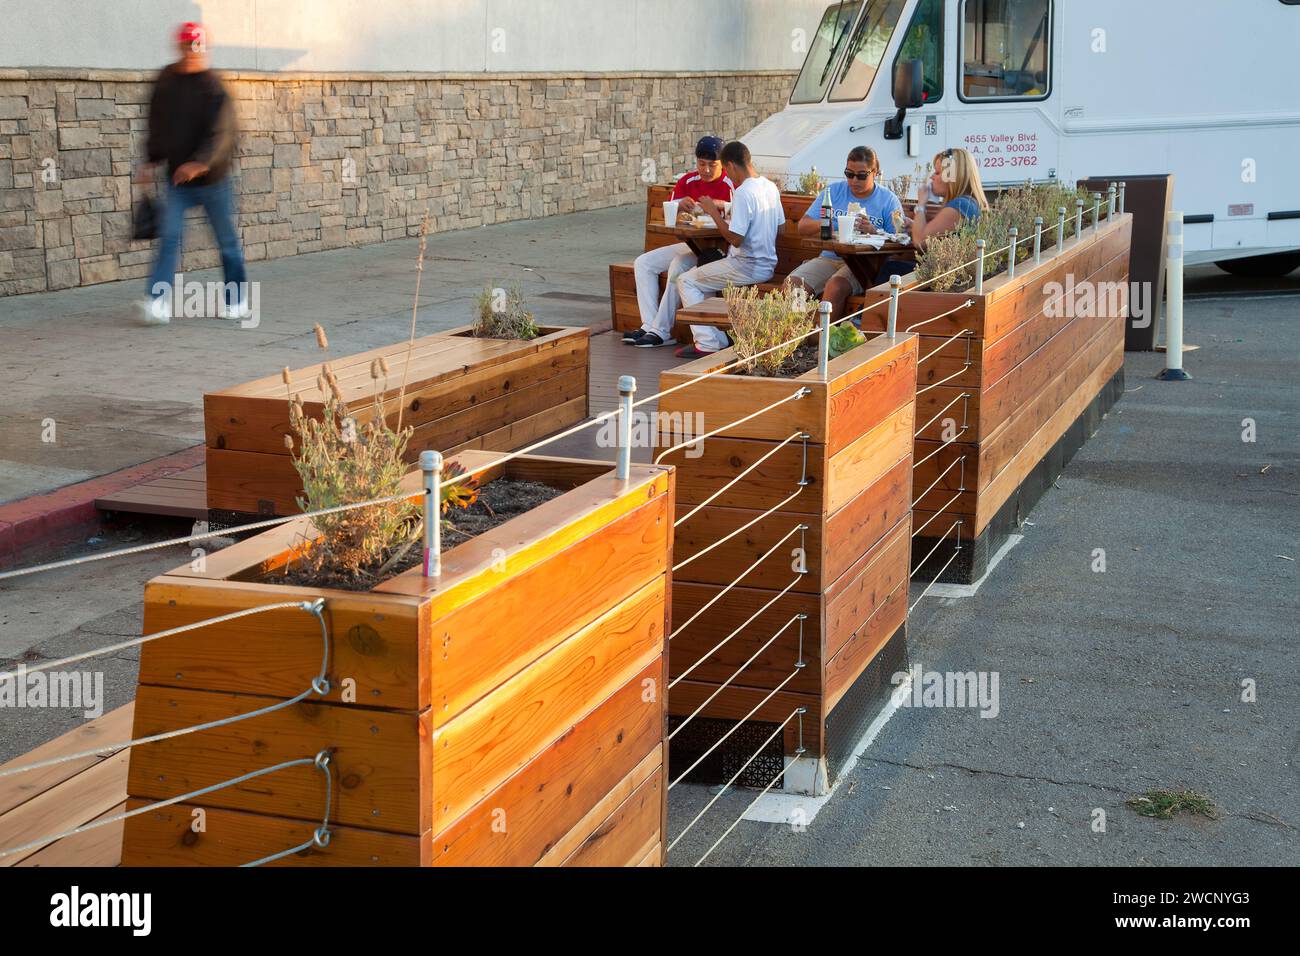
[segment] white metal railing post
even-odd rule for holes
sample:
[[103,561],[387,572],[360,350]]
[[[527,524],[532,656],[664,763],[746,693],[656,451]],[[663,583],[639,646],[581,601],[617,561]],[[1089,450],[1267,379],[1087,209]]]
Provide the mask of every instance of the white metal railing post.
[[1091,194],[1094,201],[1093,212],[1093,226],[1094,232],[1099,229],[1101,200],[1101,192],[1095,191]]
[[901,277],[893,274],[890,279],[890,300],[888,310],[887,330],[890,340],[896,339],[898,302],[901,286]]
[[1041,263],[1042,234],[1044,222],[1043,217],[1039,216],[1034,219],[1035,230],[1034,249],[1034,260],[1036,265]]
[[984,275],[984,267],[986,244],[986,240],[982,239],[978,239],[976,243],[978,252],[977,255],[977,271],[975,277],[975,294],[982,294],[983,281]]
[[1119,184],[1118,197],[1118,210],[1120,214],[1125,214],[1125,201],[1126,181],[1121,181]]
[[620,410],[618,434],[618,449],[616,478],[621,481],[627,481],[630,477],[633,398],[636,391],[636,380],[634,376],[624,375],[618,379],[618,387],[620,398]]
[[1116,213],[1116,208],[1117,186],[1115,182],[1111,182],[1108,189],[1107,212],[1107,222],[1113,221]]
[[830,326],[831,306],[829,302],[824,301],[819,304],[820,329],[818,345],[818,366],[821,377],[826,380],[828,374],[830,335]]
[[1183,333],[1183,213],[1175,210],[1169,214],[1167,226],[1168,234],[1168,248],[1166,268],[1166,357],[1164,370],[1157,375],[1158,379],[1168,381],[1185,381],[1191,377],[1182,367]]
[[1008,278],[1014,278],[1015,274],[1015,267],[1018,244],[1018,227],[1012,226],[1009,230],[1009,249]]
[[1075,204],[1076,208],[1075,219],[1075,224],[1076,240],[1082,239],[1084,200],[1078,197]]
[[1058,250],[1064,246],[1066,216],[1067,212],[1066,207],[1058,207],[1057,244]]
[[439,577],[441,573],[441,527],[441,473],[444,459],[439,451],[425,450],[420,453],[419,462],[423,475],[424,499],[424,546],[423,577]]

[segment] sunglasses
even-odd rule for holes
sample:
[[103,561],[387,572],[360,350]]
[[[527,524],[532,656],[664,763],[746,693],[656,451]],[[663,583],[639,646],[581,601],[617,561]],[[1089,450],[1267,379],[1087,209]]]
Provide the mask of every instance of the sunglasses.
[[864,172],[856,173],[846,169],[844,172],[845,179],[855,179],[861,181],[865,181],[873,174],[869,172]]

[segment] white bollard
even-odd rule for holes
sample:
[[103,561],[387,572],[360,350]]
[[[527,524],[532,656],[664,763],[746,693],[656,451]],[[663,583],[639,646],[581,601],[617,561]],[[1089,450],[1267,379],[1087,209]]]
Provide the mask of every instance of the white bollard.
[[819,338],[819,351],[818,366],[821,377],[825,380],[828,375],[831,304],[824,301],[819,304],[820,327]]
[[901,286],[901,277],[893,274],[890,278],[890,290],[891,296],[888,309],[887,332],[891,340],[896,339],[898,302]]
[[978,239],[976,243],[978,252],[977,271],[975,277],[975,294],[982,294],[983,288],[983,278],[986,244],[986,240],[982,239]]
[[1166,269],[1167,288],[1166,293],[1166,354],[1165,369],[1157,375],[1158,379],[1168,381],[1185,381],[1191,377],[1182,367],[1183,321],[1183,213],[1175,211],[1169,214],[1168,225],[1168,251]]
[[1035,232],[1033,256],[1036,265],[1041,263],[1042,233],[1044,221],[1043,217],[1039,216],[1034,219]]
[[424,548],[423,577],[439,577],[441,572],[440,538],[441,506],[441,474],[443,459],[440,452],[429,450],[420,452],[419,462],[423,475],[424,499]]
[[630,476],[633,399],[636,389],[636,378],[629,375],[619,377],[618,386],[620,398],[619,443],[617,462],[616,478],[621,481],[627,481]]
[[1015,274],[1015,268],[1018,245],[1018,227],[1012,226],[1009,230],[1009,248],[1008,279],[1014,278]]

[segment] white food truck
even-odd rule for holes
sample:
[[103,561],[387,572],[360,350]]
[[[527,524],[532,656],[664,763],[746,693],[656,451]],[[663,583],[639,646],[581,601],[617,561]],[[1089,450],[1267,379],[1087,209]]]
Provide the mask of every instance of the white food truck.
[[885,178],[915,172],[944,148],[963,146],[977,157],[986,186],[1042,181],[1173,173],[1173,209],[1184,211],[1187,263],[1215,262],[1236,274],[1281,275],[1300,266],[1300,0],[844,0],[827,8],[814,35],[794,38],[809,50],[786,107],[742,137],[763,172],[797,175],[814,167],[827,178],[838,177],[849,148],[862,143],[877,149]]

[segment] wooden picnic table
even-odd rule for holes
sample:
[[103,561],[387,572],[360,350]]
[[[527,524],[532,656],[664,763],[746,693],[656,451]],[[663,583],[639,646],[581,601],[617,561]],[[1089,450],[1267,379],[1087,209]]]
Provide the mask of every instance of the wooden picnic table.
[[646,228],[648,233],[672,236],[688,245],[698,257],[705,249],[716,248],[725,241],[716,226],[685,225],[680,217],[677,225],[670,227],[660,222],[647,223]]
[[878,249],[867,244],[841,242],[835,239],[823,240],[818,237],[800,237],[800,245],[809,251],[809,258],[824,251],[833,252],[841,258],[865,290],[874,286],[881,263],[889,258],[913,259],[916,251],[914,245],[887,241]]

